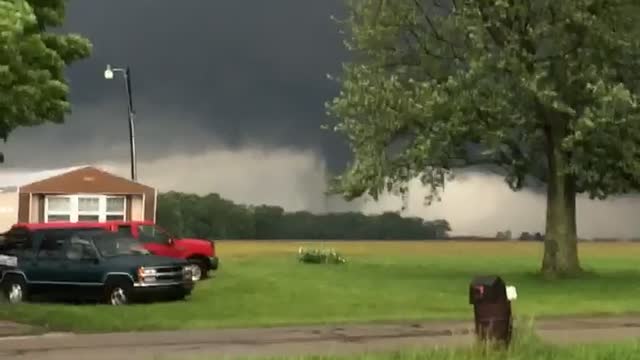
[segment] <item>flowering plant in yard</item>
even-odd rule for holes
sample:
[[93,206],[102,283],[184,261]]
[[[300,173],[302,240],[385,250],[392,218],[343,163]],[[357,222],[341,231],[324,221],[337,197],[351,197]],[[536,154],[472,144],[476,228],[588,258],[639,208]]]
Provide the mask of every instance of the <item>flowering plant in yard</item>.
[[342,264],[346,263],[346,259],[341,255],[337,253],[335,249],[306,249],[300,246],[298,253],[298,260],[303,263],[324,264]]

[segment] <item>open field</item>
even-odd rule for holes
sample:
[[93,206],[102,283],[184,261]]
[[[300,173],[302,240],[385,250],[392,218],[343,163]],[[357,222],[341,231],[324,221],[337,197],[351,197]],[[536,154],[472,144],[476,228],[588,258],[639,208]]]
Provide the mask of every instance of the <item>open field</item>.
[[0,318],[47,326],[55,330],[102,331],[185,329],[355,322],[445,319],[467,319],[471,317],[471,307],[468,303],[468,282],[473,275],[497,273],[503,276],[507,282],[518,287],[519,299],[513,306],[517,315],[548,316],[637,312],[640,295],[640,243],[610,243],[580,244],[583,267],[596,273],[580,278],[549,282],[536,276],[543,245],[537,243],[497,242],[326,242],[324,246],[337,248],[349,258],[346,265],[330,266],[300,264],[296,260],[297,248],[309,242],[222,242],[217,243],[222,266],[216,277],[199,284],[191,299],[185,302],[161,303],[116,308],[93,305],[54,305],[31,304],[19,306],[0,306]]

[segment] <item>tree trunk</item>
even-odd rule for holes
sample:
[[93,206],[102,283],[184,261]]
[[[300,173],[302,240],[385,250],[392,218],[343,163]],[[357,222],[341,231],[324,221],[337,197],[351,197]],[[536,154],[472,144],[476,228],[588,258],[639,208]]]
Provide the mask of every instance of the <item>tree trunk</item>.
[[544,240],[544,255],[542,265],[542,272],[547,275],[554,276],[571,275],[581,272],[578,256],[577,241],[576,210],[576,191],[575,178],[566,172],[569,165],[569,155],[560,148],[565,132],[560,124],[556,123],[546,130],[548,169],[546,228]]

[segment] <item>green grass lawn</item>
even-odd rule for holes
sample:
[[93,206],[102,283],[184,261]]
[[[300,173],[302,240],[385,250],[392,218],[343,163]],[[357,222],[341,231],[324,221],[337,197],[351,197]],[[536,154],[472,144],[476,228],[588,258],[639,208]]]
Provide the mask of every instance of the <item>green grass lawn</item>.
[[[407,348],[401,351],[389,352],[362,353],[345,356],[301,356],[293,358],[287,357],[264,357],[244,358],[243,360],[390,360],[633,360],[637,359],[640,351],[640,340],[609,344],[601,343],[564,346],[550,345],[542,342],[533,332],[531,328],[525,327],[517,328],[514,340],[508,348],[501,347],[497,348],[489,345],[477,345],[469,347],[445,348],[432,348],[428,349],[417,347]],[[205,360],[214,359],[214,357],[183,358],[179,360]]]
[[[596,345],[586,345],[559,347],[544,345],[537,343],[518,344],[507,351],[486,351],[486,349],[457,349],[453,350],[441,349],[422,351],[409,351],[390,353],[377,353],[361,354],[347,357],[325,356],[314,356],[296,357],[295,360],[636,360],[640,351],[640,342],[634,342],[618,344]],[[189,360],[207,360],[212,358],[201,357]],[[291,360],[288,358],[274,358],[268,360]]]
[[456,319],[472,318],[472,309],[468,302],[468,282],[476,274],[501,274],[508,283],[518,286],[519,299],[513,304],[516,315],[548,316],[637,312],[640,295],[640,244],[597,244],[581,245],[583,266],[596,273],[580,278],[548,282],[536,275],[542,250],[540,244],[494,243],[349,243],[327,244],[345,252],[349,261],[346,265],[315,265],[301,264],[296,261],[297,244],[283,243],[228,242],[219,244],[221,267],[215,278],[199,283],[191,298],[184,302],[147,304],[116,308],[102,305],[54,305],[32,304],[17,306],[0,305],[0,318],[49,327],[56,330],[95,331],[150,330],[258,326],[401,320]]

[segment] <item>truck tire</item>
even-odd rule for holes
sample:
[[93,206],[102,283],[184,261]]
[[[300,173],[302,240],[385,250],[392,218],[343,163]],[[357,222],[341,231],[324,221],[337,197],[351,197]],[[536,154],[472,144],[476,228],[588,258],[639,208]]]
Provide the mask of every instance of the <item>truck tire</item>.
[[195,282],[202,280],[207,278],[208,276],[209,269],[205,261],[197,258],[191,258],[193,259],[189,259],[190,264],[194,265],[195,266],[192,271],[196,271],[193,273],[192,280]]
[[27,300],[28,296],[28,291],[27,287],[26,282],[22,276],[9,274],[3,279],[2,284],[2,293],[4,298],[7,303],[12,304],[18,304],[23,302]]
[[127,305],[131,303],[131,296],[133,287],[130,281],[122,279],[116,279],[109,281],[108,280],[105,286],[105,290],[104,301],[108,304],[114,306],[120,306]]

